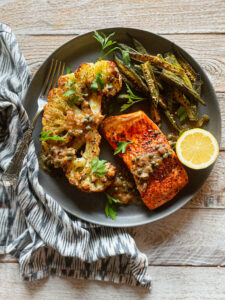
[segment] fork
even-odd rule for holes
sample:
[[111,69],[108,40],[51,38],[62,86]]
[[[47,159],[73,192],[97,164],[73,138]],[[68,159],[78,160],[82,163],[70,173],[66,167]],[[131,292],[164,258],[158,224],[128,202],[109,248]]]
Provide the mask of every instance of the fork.
[[63,75],[64,69],[66,64],[57,60],[52,59],[50,67],[43,86],[38,99],[38,108],[36,113],[28,128],[24,134],[23,139],[19,143],[16,150],[14,155],[8,167],[5,171],[2,176],[2,180],[5,186],[9,186],[13,185],[15,186],[17,182],[24,158],[27,152],[32,138],[32,134],[38,118],[42,112],[47,100],[47,96],[49,92],[49,90],[55,87],[58,79],[59,75]]

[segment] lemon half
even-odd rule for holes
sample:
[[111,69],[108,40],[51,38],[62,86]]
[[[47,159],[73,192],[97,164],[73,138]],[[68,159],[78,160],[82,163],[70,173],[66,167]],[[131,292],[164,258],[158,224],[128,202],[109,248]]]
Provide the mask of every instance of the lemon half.
[[195,169],[202,169],[207,167],[211,165],[216,159],[219,153],[219,146],[217,141],[215,137],[208,131],[201,129],[195,128],[197,129],[192,129],[185,132],[180,136],[176,144],[176,152],[179,159],[184,165],[190,168]]

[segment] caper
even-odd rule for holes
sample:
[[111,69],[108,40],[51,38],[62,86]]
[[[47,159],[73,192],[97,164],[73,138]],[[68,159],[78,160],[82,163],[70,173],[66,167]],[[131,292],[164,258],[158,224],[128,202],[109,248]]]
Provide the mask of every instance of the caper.
[[120,176],[122,176],[122,173],[120,172],[117,174]]
[[142,169],[138,169],[137,172],[138,176],[139,175],[142,173]]
[[136,159],[132,158],[132,162],[135,162],[135,160]]
[[172,157],[172,153],[170,152],[168,152],[168,157]]
[[156,145],[155,149],[159,149],[160,147],[160,145]]
[[72,135],[73,133],[72,129],[71,131],[70,129],[68,132],[69,135]]
[[160,164],[156,162],[155,165],[155,167],[158,167],[159,165]]
[[88,114],[86,114],[85,117],[87,119],[89,119],[90,115]]
[[153,166],[157,163],[153,160],[151,163]]
[[140,160],[140,156],[137,156],[136,160],[138,160],[136,161]]
[[85,129],[87,130],[91,130],[91,126],[88,125],[88,127],[87,125]]
[[118,177],[121,179],[119,180],[123,180],[123,177],[122,176]]
[[147,156],[150,158],[153,158],[154,155],[151,153]]
[[169,140],[171,140],[173,136],[172,134],[169,134],[168,137]]
[[163,159],[169,158],[168,157],[168,153],[166,153],[163,155]]
[[83,130],[81,128],[78,132],[79,134],[83,134]]
[[127,187],[127,184],[125,183],[124,182],[122,186],[124,187],[122,188],[125,188]]
[[73,152],[72,151],[68,151],[67,154],[67,156],[72,156],[73,154]]
[[118,191],[118,187],[115,187],[114,190],[117,191]]

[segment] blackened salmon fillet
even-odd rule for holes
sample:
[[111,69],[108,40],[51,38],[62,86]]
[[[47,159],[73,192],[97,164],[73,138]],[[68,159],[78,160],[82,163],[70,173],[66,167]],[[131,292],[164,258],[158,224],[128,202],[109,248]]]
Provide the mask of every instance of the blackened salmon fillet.
[[121,142],[128,142],[124,153],[120,152],[119,154],[122,158],[132,174],[133,174],[138,191],[139,191],[143,201],[148,208],[153,210],[174,198],[177,193],[188,183],[188,176],[183,166],[179,161],[177,156],[170,146],[165,136],[154,122],[142,111],[116,116],[112,116],[105,119],[102,125],[102,133],[115,151]]

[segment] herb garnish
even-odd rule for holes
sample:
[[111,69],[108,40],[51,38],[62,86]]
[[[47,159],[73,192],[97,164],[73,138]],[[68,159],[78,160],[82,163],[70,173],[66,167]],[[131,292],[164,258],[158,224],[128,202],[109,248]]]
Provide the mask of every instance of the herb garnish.
[[94,38],[101,44],[102,48],[100,54],[100,56],[97,61],[99,61],[111,53],[116,50],[120,50],[122,54],[124,64],[128,66],[130,66],[130,58],[129,51],[121,49],[121,48],[117,46],[112,48],[109,50],[104,54],[103,54],[106,49],[107,48],[111,46],[116,44],[118,42],[110,40],[111,37],[115,35],[115,32],[112,33],[108,35],[108,36],[103,33],[101,33],[101,34],[96,31],[94,33]]
[[91,83],[90,89],[94,91],[97,91],[100,85],[101,89],[104,88],[104,81],[102,79],[102,75],[100,71],[98,74],[97,72],[96,79],[92,84]]
[[91,165],[92,169],[91,174],[95,173],[97,175],[101,178],[101,177],[105,177],[103,176],[109,171],[106,168],[106,160],[99,160],[97,157],[92,160]]
[[57,141],[61,141],[65,139],[61,137],[60,137],[51,133],[53,133],[53,131],[49,131],[43,132],[42,130],[41,134],[40,141],[52,140]]
[[127,84],[126,83],[127,91],[128,94],[127,95],[128,102],[122,105],[120,111],[121,112],[122,112],[129,108],[133,105],[141,101],[146,100],[146,98],[143,98],[135,95]]
[[83,101],[82,95],[83,96],[88,96],[88,94],[86,93],[81,93],[76,90],[75,85],[75,79],[74,77],[71,81],[70,87],[71,89],[67,91],[62,95],[65,97],[70,97],[74,95],[75,95],[75,97],[71,99],[70,98],[67,102],[69,106],[70,104],[70,106],[76,103],[76,102]]
[[119,141],[117,144],[118,147],[117,148],[114,152],[114,155],[118,154],[120,152],[125,153],[127,145],[134,142],[131,142],[133,141],[127,140],[127,142]]
[[114,198],[109,195],[110,194],[105,193],[106,197],[107,197],[107,201],[105,207],[105,213],[107,217],[109,216],[112,218],[110,219],[116,220],[117,208],[114,203],[120,203],[120,200]]

